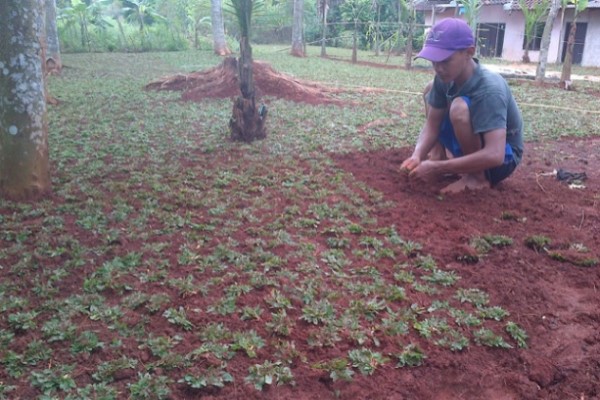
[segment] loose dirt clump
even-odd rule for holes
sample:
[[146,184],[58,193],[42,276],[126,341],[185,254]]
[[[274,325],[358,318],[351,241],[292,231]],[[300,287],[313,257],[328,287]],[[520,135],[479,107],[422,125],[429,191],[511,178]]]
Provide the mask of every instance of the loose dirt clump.
[[[146,90],[170,90],[183,91],[182,99],[186,101],[201,101],[208,98],[227,98],[236,96],[240,94],[240,88],[238,76],[238,64],[236,58],[228,57],[220,64],[207,70],[195,72],[188,74],[178,74],[162,78],[147,85]],[[347,103],[332,96],[346,91],[338,88],[333,88],[311,81],[298,79],[274,70],[268,63],[254,60],[253,65],[253,75],[255,83],[256,92],[258,96],[271,96],[297,102],[307,103],[312,105],[325,104],[343,105]],[[375,90],[363,88],[358,90]]]

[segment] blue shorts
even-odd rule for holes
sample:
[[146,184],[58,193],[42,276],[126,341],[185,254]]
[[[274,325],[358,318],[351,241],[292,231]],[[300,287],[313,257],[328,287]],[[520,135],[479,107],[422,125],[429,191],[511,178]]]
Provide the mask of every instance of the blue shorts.
[[[512,172],[516,169],[517,163],[514,157],[512,148],[509,143],[506,143],[505,148],[505,155],[503,164],[497,167],[492,168],[485,171],[486,177],[492,186],[494,186],[512,174]],[[439,142],[455,157],[459,157],[463,155],[460,145],[457,139],[452,125],[450,120],[449,113],[447,113],[440,128]],[[471,103],[469,98],[465,96],[460,96],[467,104],[470,108]],[[480,135],[483,145],[483,136]]]

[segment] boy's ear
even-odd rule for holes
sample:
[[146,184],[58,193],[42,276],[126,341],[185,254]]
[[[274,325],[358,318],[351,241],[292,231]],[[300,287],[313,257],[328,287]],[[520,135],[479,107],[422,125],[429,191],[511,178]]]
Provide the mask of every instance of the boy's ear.
[[476,50],[474,46],[473,46],[471,47],[470,47],[464,50],[467,52],[468,56],[469,55],[473,57],[475,54],[475,50]]

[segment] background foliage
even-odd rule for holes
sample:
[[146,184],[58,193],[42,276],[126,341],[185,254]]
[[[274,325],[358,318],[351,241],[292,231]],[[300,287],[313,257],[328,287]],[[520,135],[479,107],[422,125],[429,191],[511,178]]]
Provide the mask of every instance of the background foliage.
[[[210,17],[210,0],[57,0],[59,36],[63,52],[148,51],[157,50],[168,51],[183,50],[193,47],[204,49],[212,49]],[[252,41],[261,44],[289,43],[291,39],[292,11],[293,2],[289,0],[266,0],[260,12],[255,15]],[[406,13],[407,5],[404,0],[380,0],[380,40],[390,49],[403,41],[403,37],[398,38],[398,31],[403,32],[398,23],[406,23]],[[343,10],[349,6],[343,1],[332,1],[328,17],[328,47],[350,47],[353,22]],[[307,44],[320,41],[322,26],[315,1],[304,2],[304,33]],[[371,49],[374,43],[375,10],[372,4],[360,20],[360,49]],[[233,14],[225,13],[225,30],[233,44],[239,34]],[[421,27],[414,40],[414,46],[418,48],[422,42],[423,29]],[[196,43],[194,39],[196,30],[200,33],[200,40]],[[224,0],[224,9],[228,6],[230,0]]]

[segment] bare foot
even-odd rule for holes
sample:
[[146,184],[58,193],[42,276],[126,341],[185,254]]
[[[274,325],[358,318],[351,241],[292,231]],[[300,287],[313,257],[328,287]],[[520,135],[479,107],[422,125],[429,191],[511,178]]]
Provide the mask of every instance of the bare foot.
[[428,155],[428,159],[433,161],[444,160],[451,158],[452,158],[446,150],[440,143],[437,143],[431,150]]
[[459,180],[454,182],[443,188],[440,192],[443,194],[459,193],[467,189],[472,190],[477,190],[490,188],[490,185],[486,178],[481,179],[472,175],[463,175]]

